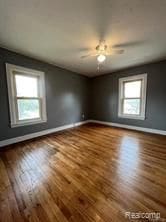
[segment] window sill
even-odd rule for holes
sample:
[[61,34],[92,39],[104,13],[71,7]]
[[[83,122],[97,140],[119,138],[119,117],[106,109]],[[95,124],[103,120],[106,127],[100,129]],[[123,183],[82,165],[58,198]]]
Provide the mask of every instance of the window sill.
[[127,115],[118,115],[119,118],[131,119],[140,120],[145,120],[145,116],[141,116]]
[[25,126],[38,124],[47,122],[47,119],[43,120],[39,120],[29,121],[22,122],[24,121],[17,123],[11,123],[11,128],[13,128]]

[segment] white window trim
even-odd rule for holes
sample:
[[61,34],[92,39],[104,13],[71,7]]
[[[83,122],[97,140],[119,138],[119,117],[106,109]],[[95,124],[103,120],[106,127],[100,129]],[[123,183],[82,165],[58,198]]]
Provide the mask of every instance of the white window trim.
[[[45,76],[44,72],[39,71],[31,69],[18,66],[11,64],[6,63],[6,73],[7,77],[8,97],[9,102],[10,118],[10,124],[12,128],[15,127],[23,126],[47,122],[46,103],[45,84]],[[41,110],[41,118],[32,119],[24,120],[18,120],[17,115],[17,110],[14,96],[16,95],[14,87],[14,72],[18,72],[24,74],[30,75],[32,76],[36,76],[40,78],[39,90],[40,98],[42,98],[41,107],[40,112]]]
[[[141,120],[145,120],[146,103],[146,99],[147,83],[147,73],[143,74],[131,76],[126,77],[122,78],[119,79],[119,96],[118,113],[118,117],[122,118],[135,119]],[[131,81],[135,81],[137,80],[142,80],[142,86],[141,91],[142,99],[141,110],[140,115],[131,115],[123,114],[123,107],[122,103],[123,95],[123,88],[124,82]]]

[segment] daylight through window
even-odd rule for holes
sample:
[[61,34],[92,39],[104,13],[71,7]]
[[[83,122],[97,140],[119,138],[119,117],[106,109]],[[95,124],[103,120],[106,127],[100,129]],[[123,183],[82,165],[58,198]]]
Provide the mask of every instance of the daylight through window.
[[27,69],[9,64],[6,65],[7,70],[8,88],[9,96],[9,100],[11,120],[11,126],[17,126],[22,125],[42,122],[46,121],[46,116],[45,97],[44,74],[45,73],[34,70]]
[[142,74],[144,75],[138,75],[119,79],[119,117],[129,118],[144,119],[145,119],[145,114],[146,94],[146,88],[147,78],[147,74]]

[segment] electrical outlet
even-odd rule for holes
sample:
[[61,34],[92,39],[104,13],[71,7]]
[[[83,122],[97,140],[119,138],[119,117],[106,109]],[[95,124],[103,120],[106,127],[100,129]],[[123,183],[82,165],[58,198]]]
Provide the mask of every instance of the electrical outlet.
[[86,118],[85,117],[84,113],[83,115],[82,113],[82,119]]

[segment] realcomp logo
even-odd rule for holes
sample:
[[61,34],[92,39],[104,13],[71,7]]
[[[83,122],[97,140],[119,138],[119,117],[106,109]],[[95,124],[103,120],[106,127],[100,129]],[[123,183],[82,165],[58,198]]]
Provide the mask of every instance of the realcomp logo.
[[148,221],[153,221],[153,222],[157,221],[160,222],[158,221],[166,222],[166,220],[165,219],[161,219],[160,213],[158,212],[149,212],[151,213],[143,212],[125,212],[125,218],[129,219],[130,220],[135,220],[139,221],[147,219],[146,220],[148,219]]

